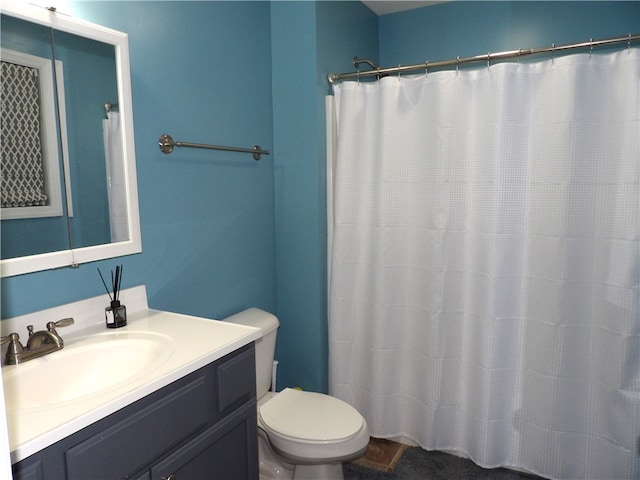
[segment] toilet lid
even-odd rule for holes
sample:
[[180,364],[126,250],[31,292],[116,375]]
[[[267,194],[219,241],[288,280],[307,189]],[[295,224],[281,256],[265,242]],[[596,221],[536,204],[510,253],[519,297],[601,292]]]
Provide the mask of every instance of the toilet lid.
[[301,440],[324,442],[340,441],[356,435],[362,427],[363,419],[357,410],[348,404],[334,397],[318,393],[301,391],[287,388],[260,407],[259,412],[264,426],[276,433]]

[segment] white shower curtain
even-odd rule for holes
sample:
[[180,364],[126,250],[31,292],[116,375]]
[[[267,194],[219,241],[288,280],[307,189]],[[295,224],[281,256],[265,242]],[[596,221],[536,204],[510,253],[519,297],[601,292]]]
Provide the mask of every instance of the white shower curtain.
[[632,48],[604,54],[579,54],[532,63],[508,63],[478,69],[432,73],[416,77],[388,77],[374,83],[344,82],[334,87],[337,128],[337,155],[329,205],[331,227],[329,309],[330,392],[354,405],[365,416],[374,437],[408,437],[426,449],[459,451],[485,467],[510,466],[525,469],[549,478],[616,479],[640,478],[640,395],[639,292],[640,50]]
[[126,200],[126,185],[124,171],[124,164],[122,134],[119,113],[111,111],[107,113],[107,119],[103,119],[103,134],[107,174],[107,189],[109,205],[109,212],[111,239],[112,242],[119,242],[129,240],[128,225],[128,220]]

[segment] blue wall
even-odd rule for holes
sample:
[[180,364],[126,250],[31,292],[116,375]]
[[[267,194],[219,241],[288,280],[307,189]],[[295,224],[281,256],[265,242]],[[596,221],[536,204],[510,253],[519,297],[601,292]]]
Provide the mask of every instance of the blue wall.
[[326,270],[325,119],[324,96],[328,93],[327,72],[340,65],[347,67],[352,56],[345,58],[343,53],[364,50],[376,53],[377,17],[359,2],[273,2],[271,9],[273,82],[276,221],[277,289],[277,312],[281,323],[276,354],[279,361],[279,386],[299,386],[307,390],[327,391],[327,313]]
[[379,23],[380,59],[382,65],[413,64],[428,61],[445,60],[494,52],[565,44],[626,35],[640,32],[640,2],[634,1],[569,2],[555,1],[496,1],[459,2],[455,1],[412,11],[382,16]]
[[326,375],[326,339],[322,323],[326,316],[323,298],[321,247],[322,243],[322,226],[320,222],[320,140],[316,131],[316,120],[319,115],[315,99],[315,77],[317,73],[316,50],[315,6],[312,2],[273,3],[271,11],[274,124],[274,149],[277,153],[274,170],[276,211],[277,305],[281,326],[279,332],[276,356],[281,363],[279,374],[281,386],[285,386],[292,380],[305,389],[310,389],[315,385],[326,389],[323,379]]
[[[143,254],[59,270],[21,276],[2,280],[2,317],[8,317],[104,293],[95,268],[110,269],[117,263],[124,263],[124,287],[146,283],[151,307],[216,318],[220,318],[252,305],[277,313],[282,323],[278,339],[279,387],[299,385],[306,389],[327,391],[325,162],[324,158],[324,96],[329,90],[326,74],[353,70],[352,57],[368,57],[385,65],[445,59],[507,49],[549,45],[640,31],[640,2],[453,2],[377,18],[359,2],[102,2],[73,1],[73,15],[130,33],[137,162],[143,244]],[[169,133],[177,140],[270,148],[273,153],[258,162],[239,154],[183,149],[166,156],[156,147],[160,133]]]

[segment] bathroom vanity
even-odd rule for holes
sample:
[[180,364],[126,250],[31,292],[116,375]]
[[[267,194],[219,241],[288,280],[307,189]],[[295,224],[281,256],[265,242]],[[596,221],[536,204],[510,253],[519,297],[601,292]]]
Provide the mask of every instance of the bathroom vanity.
[[37,453],[14,465],[14,480],[45,480],[55,479],[86,480],[131,478],[152,480],[201,478],[240,479],[257,479],[257,446],[254,362],[252,343],[214,362]]
[[[20,365],[3,367],[3,372],[14,479],[27,480],[45,479],[94,480],[100,479],[181,480],[195,478],[258,479],[254,341],[260,337],[260,331],[250,327],[147,309],[144,287],[122,291],[123,300],[133,312],[128,314],[128,326],[108,332],[103,322],[83,321],[81,311],[93,311],[105,302],[101,297],[65,306],[60,312],[47,312],[46,317],[64,312],[77,318],[72,330],[59,330],[65,342],[64,349]],[[34,318],[18,318],[3,324],[3,334],[7,327],[20,329],[18,325]],[[39,379],[42,395],[30,395],[33,381]],[[96,367],[110,357],[113,370]],[[90,370],[98,373],[98,381],[92,384]],[[47,377],[59,370],[61,374],[51,382]],[[136,298],[145,295],[142,306]]]

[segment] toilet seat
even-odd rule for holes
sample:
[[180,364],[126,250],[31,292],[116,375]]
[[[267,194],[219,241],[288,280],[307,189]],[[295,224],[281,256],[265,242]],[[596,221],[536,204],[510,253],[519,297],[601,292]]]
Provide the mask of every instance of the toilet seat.
[[310,443],[319,443],[323,444],[346,441],[357,435],[363,425],[363,419],[357,410],[345,402],[334,397],[318,393],[302,391],[287,388],[275,396],[261,407],[259,412],[264,426],[267,430],[295,441]]
[[319,393],[285,389],[258,408],[258,424],[266,433],[274,449],[287,460],[294,463],[341,462],[361,455],[366,448],[369,438],[367,423],[356,409],[339,399]]

